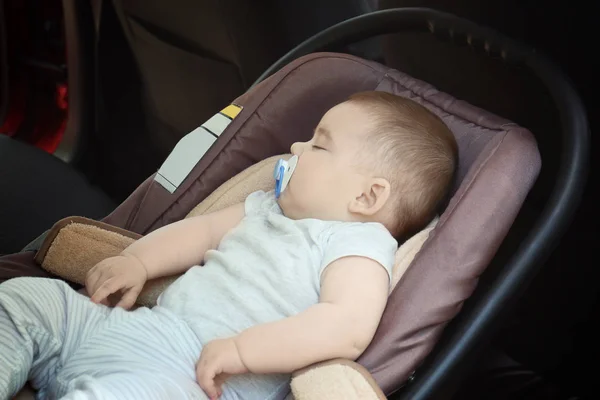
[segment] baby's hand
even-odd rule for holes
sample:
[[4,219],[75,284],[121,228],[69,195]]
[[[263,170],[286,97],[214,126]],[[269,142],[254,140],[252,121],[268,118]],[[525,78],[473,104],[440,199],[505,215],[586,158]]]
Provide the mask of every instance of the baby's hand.
[[196,374],[198,383],[211,400],[219,398],[222,393],[222,385],[230,375],[241,374],[249,372],[242,360],[235,342],[233,338],[212,340],[203,349],[199,360],[196,366]]
[[85,287],[93,302],[108,305],[107,297],[118,291],[122,291],[122,296],[116,306],[128,309],[133,306],[147,279],[147,272],[144,266],[137,258],[123,254],[117,256],[108,258],[100,262],[87,272]]

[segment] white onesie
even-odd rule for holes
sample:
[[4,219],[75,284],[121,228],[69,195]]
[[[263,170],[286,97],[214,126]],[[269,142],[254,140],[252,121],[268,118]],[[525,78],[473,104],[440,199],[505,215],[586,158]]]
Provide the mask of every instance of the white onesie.
[[223,238],[217,250],[207,252],[204,266],[193,267],[170,286],[158,299],[158,304],[183,318],[197,334],[203,344],[215,339],[234,335],[251,326],[281,319],[295,315],[318,303],[320,290],[320,277],[324,269],[334,260],[347,256],[364,256],[378,261],[391,277],[397,243],[383,224],[375,223],[341,222],[312,219],[293,220],[284,216],[272,192],[257,191],[248,196],[245,203],[246,216],[239,225]]

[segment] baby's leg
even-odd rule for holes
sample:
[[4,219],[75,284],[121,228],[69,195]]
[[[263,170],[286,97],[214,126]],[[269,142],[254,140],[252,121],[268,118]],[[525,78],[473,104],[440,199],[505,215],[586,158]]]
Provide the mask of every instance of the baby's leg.
[[0,284],[0,399],[7,399],[16,394],[28,380],[44,396],[47,385],[53,382],[55,376],[71,353],[93,332],[97,324],[108,312],[108,308],[94,304],[90,300],[79,294],[62,281],[43,278],[15,278]]
[[72,355],[55,378],[58,386],[57,397],[63,396],[67,399],[207,399],[196,381],[195,372],[195,365],[201,350],[201,345],[196,336],[182,320],[165,312],[143,308],[130,312],[118,308],[113,310],[95,334],[79,347]]

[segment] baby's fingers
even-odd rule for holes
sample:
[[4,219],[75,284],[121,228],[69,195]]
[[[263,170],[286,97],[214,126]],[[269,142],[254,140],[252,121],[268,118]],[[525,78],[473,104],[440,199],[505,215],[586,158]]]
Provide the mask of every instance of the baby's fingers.
[[218,399],[220,395],[220,392],[215,382],[215,372],[209,371],[205,370],[199,372],[197,376],[198,382],[200,386],[209,398],[212,400]]
[[95,292],[97,288],[101,274],[97,268],[94,268],[90,270],[86,276],[85,282],[85,286],[88,293],[89,294],[91,294]]
[[105,302],[110,294],[114,293],[120,289],[124,286],[117,280],[112,277],[104,282],[101,286],[97,288],[93,294],[92,293],[91,299],[93,302],[98,303],[106,304]]
[[131,308],[134,305],[137,298],[141,290],[141,288],[134,287],[132,288],[131,288],[125,292],[120,300],[116,305],[116,307],[121,307],[127,310]]

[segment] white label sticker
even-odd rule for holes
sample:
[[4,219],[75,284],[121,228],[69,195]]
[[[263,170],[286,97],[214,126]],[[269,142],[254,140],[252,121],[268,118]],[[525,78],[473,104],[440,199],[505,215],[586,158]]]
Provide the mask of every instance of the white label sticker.
[[216,114],[207,121],[202,125],[205,128],[210,132],[216,135],[216,136],[220,136],[232,120],[221,114]]
[[183,137],[177,144],[164,162],[155,176],[154,180],[172,194],[181,184],[200,160],[208,151],[227,127],[242,109],[242,107],[231,104],[212,117],[201,126]]
[[167,158],[156,175],[155,180],[171,193],[175,191],[216,140],[216,137],[201,127],[199,127],[181,139]]

